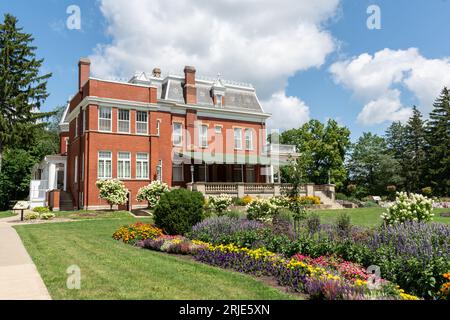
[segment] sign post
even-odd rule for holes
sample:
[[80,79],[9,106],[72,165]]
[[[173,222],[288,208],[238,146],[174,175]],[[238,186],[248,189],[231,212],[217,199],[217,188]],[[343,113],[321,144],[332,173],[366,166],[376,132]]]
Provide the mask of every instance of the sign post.
[[14,205],[13,210],[21,210],[21,221],[24,221],[24,210],[29,208],[29,202],[27,201],[19,201]]

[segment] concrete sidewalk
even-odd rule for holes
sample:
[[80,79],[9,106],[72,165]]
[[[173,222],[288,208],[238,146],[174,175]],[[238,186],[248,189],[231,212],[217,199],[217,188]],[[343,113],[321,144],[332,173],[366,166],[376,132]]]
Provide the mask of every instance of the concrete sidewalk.
[[18,220],[16,216],[13,217],[0,219],[0,300],[47,300],[51,299],[42,279],[16,231],[8,221]]

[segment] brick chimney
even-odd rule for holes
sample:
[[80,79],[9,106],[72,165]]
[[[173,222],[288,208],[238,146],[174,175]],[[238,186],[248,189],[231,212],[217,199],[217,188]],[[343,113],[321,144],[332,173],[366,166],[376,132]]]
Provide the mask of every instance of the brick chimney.
[[188,104],[195,104],[197,103],[197,99],[195,83],[195,74],[196,72],[195,67],[191,66],[186,66],[184,69],[185,78],[184,91],[185,103]]
[[90,65],[91,63],[89,59],[87,58],[81,58],[78,64],[79,70],[79,90],[81,93],[83,85],[88,81],[90,74]]

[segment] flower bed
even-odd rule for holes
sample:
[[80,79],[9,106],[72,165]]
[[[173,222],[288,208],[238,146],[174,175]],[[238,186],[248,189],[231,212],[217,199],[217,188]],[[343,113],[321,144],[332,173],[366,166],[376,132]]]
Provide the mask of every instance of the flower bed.
[[148,239],[152,239],[162,235],[162,230],[158,228],[151,224],[146,224],[139,222],[126,226],[122,226],[114,233],[112,237],[116,240],[121,240],[126,243],[134,244],[138,241]]
[[[242,248],[232,244],[227,245],[208,245],[203,249],[199,250],[195,257],[198,261],[219,267],[232,269],[241,272],[256,275],[263,275],[272,276],[282,285],[287,286],[296,291],[306,293],[313,299],[339,300],[344,299],[419,299],[414,296],[406,294],[396,286],[387,281],[380,279],[377,283],[380,287],[369,289],[367,281],[360,278],[368,277],[367,273],[363,276],[360,270],[352,274],[353,270],[343,266],[350,265],[355,268],[351,263],[344,261],[339,262],[344,275],[336,269],[307,263],[296,258],[286,259],[282,256],[262,248],[254,249]],[[302,259],[312,261],[311,258],[302,256]]]
[[196,252],[206,247],[206,245],[201,242],[197,241],[192,241],[186,238],[181,236],[176,236],[162,235],[156,238],[139,241],[136,245],[141,248],[164,252],[168,253],[177,254],[183,254],[185,255],[198,253]]

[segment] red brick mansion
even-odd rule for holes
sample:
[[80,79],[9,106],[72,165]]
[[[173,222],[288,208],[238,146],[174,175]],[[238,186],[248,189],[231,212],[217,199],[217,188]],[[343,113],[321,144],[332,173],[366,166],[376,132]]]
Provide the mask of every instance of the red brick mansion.
[[116,178],[122,180],[130,191],[128,204],[134,207],[147,205],[136,200],[137,190],[155,180],[160,180],[173,187],[187,187],[207,194],[228,193],[241,196],[245,194],[278,194],[283,187],[279,182],[277,175],[280,157],[286,161],[288,155],[296,155],[294,146],[267,145],[266,120],[271,116],[264,112],[252,85],[222,80],[197,77],[195,67],[185,66],[183,75],[173,75],[161,76],[161,71],[156,67],[151,74],[138,73],[128,81],[114,81],[90,77],[90,60],[82,58],[79,62],[79,75],[78,90],[69,103],[60,125],[60,154],[47,156],[34,170],[30,189],[30,201],[32,206],[47,205],[58,211],[76,208],[93,209],[109,208],[108,204],[99,198],[99,192],[96,186],[96,180]]

